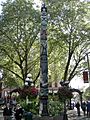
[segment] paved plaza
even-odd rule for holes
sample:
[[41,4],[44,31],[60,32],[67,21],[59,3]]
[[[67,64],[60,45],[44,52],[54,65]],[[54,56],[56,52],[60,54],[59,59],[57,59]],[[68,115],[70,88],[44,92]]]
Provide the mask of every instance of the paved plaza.
[[[84,116],[81,110],[81,116],[78,116],[77,113],[76,109],[73,110],[71,110],[67,111],[68,116],[68,120],[90,120],[90,118],[87,118],[87,116]],[[0,120],[4,120],[2,112],[4,112],[0,110]],[[14,120],[16,119],[11,119]],[[24,120],[23,118],[22,120]]]
[[82,110],[81,111],[81,116],[78,116],[77,113],[76,109],[72,110],[67,111],[68,116],[68,120],[90,120],[90,118],[87,118],[87,116],[84,116]]

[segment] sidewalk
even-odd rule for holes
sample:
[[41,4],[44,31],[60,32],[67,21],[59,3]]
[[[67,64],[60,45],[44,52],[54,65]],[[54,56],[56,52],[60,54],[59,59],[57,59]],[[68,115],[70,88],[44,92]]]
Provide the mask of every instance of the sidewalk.
[[[87,118],[87,116],[84,116],[82,110],[81,112],[81,116],[78,116],[77,113],[76,109],[72,110],[68,110],[67,112],[68,118],[68,120],[90,120],[90,118]],[[1,109],[0,112],[0,120],[4,120],[3,115]],[[14,120],[16,119],[11,119]]]
[[90,120],[90,118],[87,118],[87,116],[84,116],[82,110],[79,112],[81,112],[81,116],[78,116],[77,113],[76,109],[72,110],[67,111],[68,116],[68,120]]

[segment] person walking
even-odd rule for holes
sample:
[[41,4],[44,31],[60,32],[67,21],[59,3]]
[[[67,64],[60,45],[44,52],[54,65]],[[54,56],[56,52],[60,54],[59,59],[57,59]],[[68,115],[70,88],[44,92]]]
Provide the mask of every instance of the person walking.
[[87,117],[90,117],[90,101],[87,101]]
[[85,117],[86,111],[86,105],[85,101],[83,102],[82,103],[81,107],[84,115]]
[[9,103],[8,102],[3,111],[4,120],[12,120],[12,108],[11,108]]
[[77,109],[77,113],[79,117],[80,115],[80,103],[78,101],[75,106]]

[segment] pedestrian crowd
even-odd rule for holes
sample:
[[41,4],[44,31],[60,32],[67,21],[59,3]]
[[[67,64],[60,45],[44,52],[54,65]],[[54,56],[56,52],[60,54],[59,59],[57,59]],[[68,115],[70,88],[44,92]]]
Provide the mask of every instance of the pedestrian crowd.
[[88,118],[89,116],[90,118],[90,101],[85,102],[84,100],[81,104],[81,106],[79,102],[76,103],[75,106],[77,109],[77,113],[79,117],[80,115],[80,106],[83,112],[84,117],[86,114]]
[[[12,107],[10,104],[11,103],[8,103],[4,106],[3,113],[4,120],[12,120],[13,115],[14,116],[13,120],[22,120],[20,119],[24,118],[24,120],[32,120],[32,113],[24,110],[20,105],[21,104],[17,104]],[[82,109],[84,117],[85,116],[87,115],[87,117],[90,117],[90,101],[85,102],[84,100],[81,104],[78,102],[75,104],[76,109],[77,107],[77,113],[79,117],[81,115],[80,111],[80,107]]]
[[8,103],[4,106],[3,113],[4,120],[13,120],[11,119],[16,120],[21,120],[23,118],[26,120],[32,120],[32,116],[31,112],[28,112],[23,109],[20,105],[21,104],[17,104],[17,105],[13,107],[9,105],[11,104]]

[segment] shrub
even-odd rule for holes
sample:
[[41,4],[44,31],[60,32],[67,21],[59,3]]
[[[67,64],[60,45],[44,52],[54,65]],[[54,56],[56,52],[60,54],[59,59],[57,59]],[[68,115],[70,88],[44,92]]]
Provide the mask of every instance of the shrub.
[[49,113],[52,117],[53,116],[60,114],[60,113],[63,109],[63,103],[59,101],[55,101],[51,100],[49,102],[49,108],[48,106],[49,112]]

